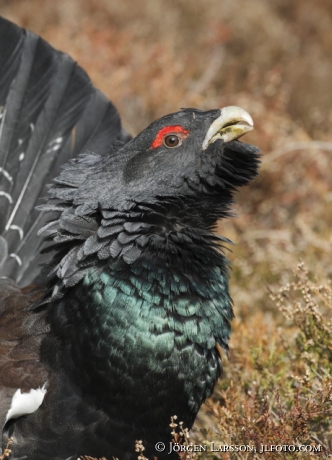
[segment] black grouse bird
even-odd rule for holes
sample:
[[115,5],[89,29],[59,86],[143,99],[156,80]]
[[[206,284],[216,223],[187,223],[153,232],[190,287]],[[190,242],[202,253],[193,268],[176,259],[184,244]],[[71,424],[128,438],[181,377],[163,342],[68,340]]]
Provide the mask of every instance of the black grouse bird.
[[9,438],[13,438],[11,459],[46,460],[75,460],[82,455],[130,460],[135,457],[134,440],[142,440],[148,457],[171,458],[167,454],[155,451],[155,442],[170,442],[170,417],[175,414],[190,428],[202,403],[212,392],[221,370],[220,347],[227,349],[233,311],[228,286],[229,263],[220,249],[226,240],[212,233],[216,220],[229,215],[235,190],[257,176],[259,149],[236,140],[253,127],[251,116],[238,107],[210,110],[185,109],[158,119],[132,139],[122,128],[117,110],[91,83],[84,71],[68,56],[55,50],[39,37],[1,18],[0,23],[0,268],[0,415],[3,451]]

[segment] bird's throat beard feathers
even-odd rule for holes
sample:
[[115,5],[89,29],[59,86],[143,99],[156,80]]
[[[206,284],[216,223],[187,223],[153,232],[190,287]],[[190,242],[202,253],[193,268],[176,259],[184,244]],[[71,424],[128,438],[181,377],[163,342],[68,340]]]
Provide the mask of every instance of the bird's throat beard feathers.
[[144,193],[138,192],[132,197],[124,195],[123,190],[114,190],[120,182],[115,180],[113,190],[109,178],[113,176],[112,170],[121,171],[119,164],[125,156],[115,155],[113,151],[108,157],[102,158],[94,154],[85,154],[67,164],[50,190],[51,199],[48,204],[41,206],[42,211],[57,213],[56,217],[39,232],[49,243],[45,251],[54,250],[53,266],[48,292],[53,299],[60,298],[67,288],[71,288],[81,281],[90,270],[97,271],[111,262],[122,260],[125,264],[130,265],[139,260],[149,259],[158,260],[169,270],[190,264],[192,271],[200,271],[205,264],[222,266],[226,277],[228,263],[220,250],[222,243],[229,241],[212,233],[217,220],[230,215],[233,202],[233,195],[239,186],[245,185],[257,175],[259,156],[257,148],[237,141],[231,142],[224,147],[220,156],[217,141],[213,145],[205,163],[200,165],[200,174],[181,175],[181,187],[168,193],[150,195],[150,189]]

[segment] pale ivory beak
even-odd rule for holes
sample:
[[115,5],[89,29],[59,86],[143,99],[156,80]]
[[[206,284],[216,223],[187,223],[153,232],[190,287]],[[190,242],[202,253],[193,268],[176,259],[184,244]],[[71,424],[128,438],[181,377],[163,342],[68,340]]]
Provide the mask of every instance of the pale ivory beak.
[[243,135],[252,130],[254,125],[252,118],[246,111],[236,106],[229,106],[224,108],[220,109],[220,116],[213,122],[208,130],[202,145],[202,149],[204,150],[212,143],[221,138],[225,143],[239,138]]

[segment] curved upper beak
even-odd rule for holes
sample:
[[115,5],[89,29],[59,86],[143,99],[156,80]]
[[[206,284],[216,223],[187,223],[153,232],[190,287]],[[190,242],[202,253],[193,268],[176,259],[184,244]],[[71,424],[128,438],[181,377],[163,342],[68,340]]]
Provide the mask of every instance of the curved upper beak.
[[246,111],[236,106],[229,106],[224,108],[220,109],[220,116],[213,122],[208,130],[202,145],[202,149],[204,150],[212,143],[221,138],[225,143],[239,138],[253,129],[254,125],[252,118]]

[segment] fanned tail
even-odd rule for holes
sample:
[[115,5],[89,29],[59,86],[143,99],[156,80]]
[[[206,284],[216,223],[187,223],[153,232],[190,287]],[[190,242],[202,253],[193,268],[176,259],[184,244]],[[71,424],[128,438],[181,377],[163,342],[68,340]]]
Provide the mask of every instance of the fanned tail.
[[41,199],[47,195],[47,185],[55,177],[59,175],[61,165],[84,151],[96,152],[100,155],[106,155],[112,143],[117,139],[125,141],[131,137],[121,128],[120,118],[115,108],[99,90],[95,89],[86,73],[67,55],[57,51],[39,37],[23,29],[0,17],[0,273],[0,277],[10,277],[21,285],[26,285],[40,278],[41,265],[47,262],[50,254],[41,255],[42,241],[37,235],[39,229],[50,219],[50,215],[35,210]]

